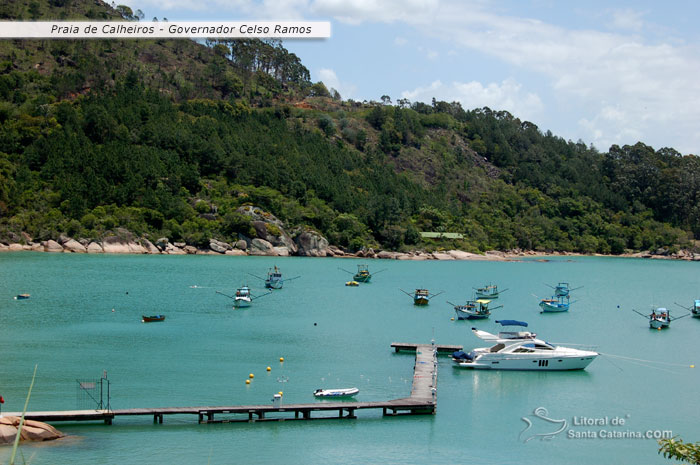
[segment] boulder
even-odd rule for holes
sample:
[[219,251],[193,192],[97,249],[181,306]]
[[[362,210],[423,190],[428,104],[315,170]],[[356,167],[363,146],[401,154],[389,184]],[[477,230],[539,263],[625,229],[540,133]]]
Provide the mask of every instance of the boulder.
[[197,248],[193,246],[187,245],[183,247],[183,250],[188,254],[196,254],[197,252]]
[[77,241],[73,239],[70,239],[62,244],[65,252],[80,253],[85,253],[87,252],[85,247]]
[[31,245],[31,249],[34,251],[44,251],[44,246],[40,243],[34,243]]
[[141,244],[148,254],[160,254],[161,250],[158,248],[151,242],[147,239],[143,238],[142,240],[141,238]]
[[436,252],[432,252],[434,253],[432,255],[434,259],[441,260],[454,260],[454,257],[448,253]]
[[277,246],[279,247],[273,247],[273,248],[275,251],[277,256],[288,256],[290,255],[290,251],[287,247],[281,246]]
[[272,244],[265,240],[257,238],[251,240],[249,250],[249,255],[264,256],[276,256],[277,254]]
[[57,242],[61,245],[63,245],[68,242],[71,238],[63,234],[60,234],[57,240]]
[[165,248],[164,253],[169,254],[179,255],[186,254],[186,252],[180,248],[175,246],[175,245],[168,243]]
[[20,251],[24,250],[22,244],[17,243],[13,243],[9,245],[9,250],[12,251]]
[[257,238],[265,240],[275,246],[281,247],[282,246],[287,247],[292,254],[297,253],[297,247],[294,241],[289,234],[285,231],[285,227],[283,222],[270,213],[263,210],[257,207],[251,206],[243,206],[236,209],[237,213],[247,216],[251,219],[251,224],[255,230]]
[[89,253],[104,253],[104,251],[102,247],[99,243],[95,242],[90,242],[86,249],[88,254]]
[[224,253],[228,250],[231,250],[232,248],[230,244],[214,239],[210,239],[210,243],[209,246],[212,251],[219,253]]
[[245,240],[241,239],[234,244],[234,248],[241,250],[246,250],[247,248],[247,243]]
[[162,251],[165,251],[169,243],[169,239],[166,237],[162,237],[157,240],[155,245]]
[[332,245],[328,247],[329,252],[330,252],[335,256],[341,256],[341,257],[346,255],[344,251],[337,247]]
[[[60,431],[45,423],[32,420],[25,420],[20,436],[20,440],[29,441],[42,441],[58,439],[64,436]],[[16,416],[11,416],[7,417],[0,417],[0,444],[10,444],[14,442],[20,422],[20,418]]]
[[245,251],[237,249],[233,249],[231,250],[227,250],[224,255],[240,256],[244,256],[248,255]]
[[173,245],[178,248],[184,248],[186,245],[186,243],[184,242],[174,242]]
[[376,258],[383,259],[393,259],[397,258],[397,253],[395,252],[385,251],[381,251],[376,254]]
[[329,245],[328,241],[321,235],[314,231],[304,231],[295,237],[295,241],[298,248],[297,254],[303,256],[322,257],[326,256]]
[[63,247],[55,241],[53,240],[49,240],[45,242],[44,250],[47,252],[63,252]]
[[27,244],[31,244],[33,241],[31,236],[30,236],[25,232],[21,232],[20,236],[24,241]]

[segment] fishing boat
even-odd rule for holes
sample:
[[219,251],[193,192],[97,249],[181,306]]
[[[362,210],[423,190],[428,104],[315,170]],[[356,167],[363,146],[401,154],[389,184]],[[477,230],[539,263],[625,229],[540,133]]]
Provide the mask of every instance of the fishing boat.
[[500,291],[499,290],[497,285],[488,285],[478,288],[474,288],[476,297],[480,299],[491,299],[489,300],[497,299],[501,293],[506,291],[509,289],[504,289]]
[[355,287],[359,286],[359,283],[356,281],[347,281],[344,286]]
[[633,311],[643,317],[648,318],[650,328],[659,330],[664,329],[669,327],[671,322],[678,319],[691,315],[691,313],[688,313],[679,317],[672,317],[669,310],[663,307],[658,307],[660,308],[653,309],[649,315],[646,315],[637,311],[633,309]]
[[557,297],[569,297],[570,293],[571,292],[578,289],[580,289],[584,286],[572,289],[568,282],[559,282],[556,286],[552,286],[548,284],[545,284],[550,288],[554,289],[554,295]]
[[424,306],[429,304],[430,299],[434,297],[443,293],[445,291],[442,291],[436,294],[430,294],[428,290],[419,288],[412,293],[410,293],[401,289],[400,290],[409,296],[413,298],[414,305],[420,306]]
[[[467,353],[460,351],[453,353],[453,360],[457,368],[496,370],[558,371],[584,369],[599,355],[597,352],[554,345],[536,338],[533,333],[525,332],[521,335],[512,331],[507,337],[502,337],[503,332],[497,335],[472,328],[475,335],[481,339],[495,344],[490,347],[476,348]],[[514,320],[503,320],[501,324],[518,324],[527,326],[527,323]]]
[[234,298],[234,308],[243,308],[250,307],[253,299],[248,286],[244,286],[237,289]]
[[335,389],[317,389],[313,392],[315,397],[333,397],[337,398],[342,397],[351,397],[359,393],[359,389],[355,387],[351,388]]
[[23,293],[25,294],[19,294],[14,297],[15,300],[25,300],[30,298],[30,294],[29,294]]
[[296,276],[292,278],[288,278],[284,279],[281,272],[277,266],[273,266],[275,267],[269,269],[265,278],[260,277],[256,275],[249,273],[248,274],[258,279],[263,280],[267,289],[281,289],[286,281],[290,281],[298,278],[301,276]]
[[491,313],[491,311],[502,307],[502,305],[497,307],[489,308],[491,300],[485,299],[477,299],[475,300],[469,300],[463,305],[456,305],[449,302],[447,303],[453,306],[458,320],[470,320],[485,319],[489,317]]
[[161,322],[165,320],[165,315],[155,315],[147,316],[143,315],[142,317],[142,321],[143,323],[154,322]]
[[249,286],[245,285],[240,288],[238,288],[233,296],[222,293],[223,292],[216,291],[217,293],[225,296],[230,298],[234,300],[233,308],[245,308],[250,307],[254,299],[262,297],[271,293],[271,292],[257,296],[252,295]]
[[356,273],[340,268],[339,269],[346,272],[346,273],[353,274],[353,281],[360,283],[369,283],[372,277],[373,276],[381,272],[386,271],[386,269],[381,270],[374,273],[369,273],[368,265],[361,264],[357,266],[357,271]]
[[560,296],[553,296],[549,299],[542,299],[539,305],[543,313],[565,312],[569,310],[570,302],[568,297]]
[[682,308],[686,310],[689,310],[691,315],[695,318],[700,318],[700,300],[694,300],[694,304],[690,307],[686,307],[680,304],[676,303],[675,304]]

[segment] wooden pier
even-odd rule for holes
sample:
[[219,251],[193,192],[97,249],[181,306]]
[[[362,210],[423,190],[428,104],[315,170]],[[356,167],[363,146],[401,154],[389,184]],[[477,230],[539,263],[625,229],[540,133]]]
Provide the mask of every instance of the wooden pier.
[[[116,417],[129,416],[149,416],[153,418],[154,423],[162,423],[165,415],[196,415],[199,423],[217,423],[302,420],[338,418],[355,419],[357,410],[381,409],[383,416],[430,414],[435,414],[437,403],[437,385],[438,353],[452,352],[462,347],[430,344],[413,344],[393,343],[394,350],[411,350],[416,352],[412,389],[409,397],[385,401],[373,402],[336,401],[299,404],[218,406],[147,408],[104,410],[48,411],[26,412],[25,418],[49,423],[58,422],[103,421],[110,425]],[[6,413],[2,416],[21,416],[18,412]]]

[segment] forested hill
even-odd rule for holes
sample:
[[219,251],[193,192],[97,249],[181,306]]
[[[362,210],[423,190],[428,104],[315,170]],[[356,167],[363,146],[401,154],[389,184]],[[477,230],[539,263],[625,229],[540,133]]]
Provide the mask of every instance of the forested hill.
[[[0,241],[16,241],[25,232],[36,241],[56,238],[60,235],[96,240],[120,228],[154,241],[160,237],[204,247],[214,238],[228,243],[257,233],[239,207],[253,204],[280,218],[288,231],[317,230],[333,244],[353,251],[368,247],[398,250],[448,247],[473,251],[519,249],[619,254],[627,251],[690,248],[700,231],[700,165],[696,156],[683,156],[669,147],[656,150],[640,142],[634,146],[612,147],[604,154],[582,142],[566,141],[510,114],[485,108],[465,111],[458,103],[434,101],[429,105],[382,97],[379,102],[343,101],[336,91],[310,81],[309,72],[280,42],[252,40],[200,44],[189,40],[27,41],[0,41]],[[99,0],[26,0],[0,5],[0,19],[86,18],[134,21],[145,16],[122,5],[113,8]],[[421,238],[420,231],[461,233],[464,238],[441,243]]]

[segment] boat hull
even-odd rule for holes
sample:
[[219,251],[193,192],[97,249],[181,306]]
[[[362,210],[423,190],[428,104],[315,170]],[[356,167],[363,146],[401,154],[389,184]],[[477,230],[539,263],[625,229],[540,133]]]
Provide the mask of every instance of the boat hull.
[[142,316],[142,322],[146,323],[155,322],[161,322],[165,320],[165,315],[157,315],[153,316]]
[[490,313],[475,313],[458,309],[454,309],[458,320],[476,320],[487,319],[490,315]]
[[270,281],[269,280],[265,282],[265,287],[269,289],[282,289],[283,287],[283,281],[279,280],[276,280]]
[[655,320],[650,320],[650,328],[653,329],[661,329],[668,328],[669,326],[669,322],[665,321]]
[[318,389],[314,392],[314,396],[318,398],[335,398],[350,397],[354,396],[359,393],[359,388],[348,388],[346,389]]
[[524,358],[490,357],[486,359],[483,357],[471,362],[467,361],[456,363],[455,367],[467,369],[498,370],[523,371],[562,371],[583,370],[596,358],[598,354],[592,352],[587,355],[575,356],[562,356],[551,358],[538,357],[534,358]]
[[550,313],[556,313],[565,312],[569,310],[569,304],[565,304],[551,303],[543,302],[539,305],[543,312]]
[[371,279],[371,276],[359,275],[355,275],[353,278],[354,281],[361,283],[369,283]]
[[234,307],[237,308],[246,308],[251,306],[252,302],[251,298],[247,298],[243,297],[243,298],[238,297],[234,299]]
[[418,298],[414,298],[414,305],[420,306],[424,306],[429,304],[429,298],[425,297],[416,297]]

